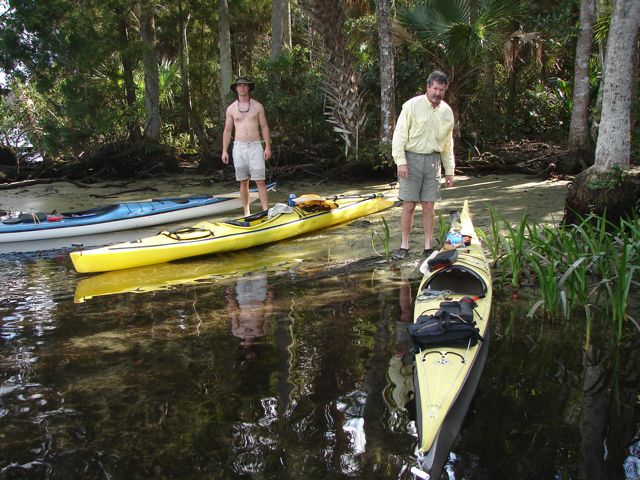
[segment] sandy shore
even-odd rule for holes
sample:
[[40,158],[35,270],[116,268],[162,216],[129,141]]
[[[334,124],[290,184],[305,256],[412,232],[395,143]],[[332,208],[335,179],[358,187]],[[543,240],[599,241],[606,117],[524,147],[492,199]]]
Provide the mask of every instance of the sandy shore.
[[[0,209],[11,211],[41,211],[46,212],[84,209],[121,201],[201,193],[218,194],[237,190],[236,183],[212,184],[202,177],[194,175],[173,176],[118,185],[114,182],[96,185],[91,188],[80,188],[65,182],[43,185],[37,185],[19,189],[0,192]],[[534,179],[525,175],[514,174],[510,175],[491,175],[479,177],[458,176],[454,187],[443,190],[443,200],[436,205],[441,212],[460,206],[464,199],[468,199],[477,222],[490,204],[509,219],[517,219],[526,211],[539,221],[552,223],[561,217],[567,189],[568,181],[553,181]],[[385,191],[391,195],[397,195],[397,190],[388,184],[381,184],[373,182],[296,182],[278,185],[277,191],[271,195],[270,202],[284,201],[290,193],[318,193],[323,194]]]
[[[128,184],[112,182],[108,184],[97,184],[91,188],[81,188],[65,182],[34,186],[0,192],[0,208],[8,211],[41,212],[80,210],[122,201],[201,193],[215,194],[237,191],[237,183],[215,184],[198,175],[181,175],[140,181]],[[458,176],[454,187],[443,189],[443,200],[437,204],[437,211],[447,216],[451,209],[459,208],[465,199],[469,200],[475,225],[481,227],[488,226],[488,210],[490,205],[510,221],[516,222],[526,212],[541,223],[556,223],[561,220],[568,182],[535,179],[524,175],[515,174],[475,177]],[[289,194],[317,193],[321,194],[383,192],[388,195],[397,197],[397,189],[394,184],[361,181],[357,182],[315,181],[304,180],[278,184],[277,191],[270,194],[270,204],[286,201]],[[342,235],[333,241],[349,241],[351,250],[356,257],[360,248],[367,250],[367,254],[371,253],[371,235],[369,231],[364,235],[360,229],[342,229]],[[394,250],[399,244],[400,208],[392,208],[383,214],[391,229]],[[420,221],[418,208],[415,224],[416,228],[412,237],[412,249],[421,250],[422,234],[418,228]],[[134,238],[153,234],[158,231],[156,227],[149,231],[135,232]],[[240,216],[240,211],[227,214],[224,218]],[[256,202],[252,206],[252,211],[258,211],[260,205]],[[359,242],[352,238],[352,234],[359,238]]]

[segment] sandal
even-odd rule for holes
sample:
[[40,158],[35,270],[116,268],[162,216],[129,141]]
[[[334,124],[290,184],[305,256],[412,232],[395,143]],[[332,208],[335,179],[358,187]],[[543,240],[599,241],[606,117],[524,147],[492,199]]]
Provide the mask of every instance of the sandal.
[[400,248],[392,255],[392,259],[396,260],[400,260],[406,258],[409,252],[409,250],[405,248]]

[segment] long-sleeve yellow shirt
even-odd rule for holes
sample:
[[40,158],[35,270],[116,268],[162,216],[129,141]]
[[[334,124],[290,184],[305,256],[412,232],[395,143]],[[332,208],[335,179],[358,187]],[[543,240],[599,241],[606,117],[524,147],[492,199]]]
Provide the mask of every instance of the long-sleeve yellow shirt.
[[407,163],[404,151],[425,154],[440,152],[445,175],[454,175],[455,161],[453,151],[453,136],[454,118],[453,113],[449,105],[442,100],[435,109],[425,95],[419,95],[405,102],[400,113],[393,136],[392,145],[392,154],[394,161],[397,165],[403,165]]

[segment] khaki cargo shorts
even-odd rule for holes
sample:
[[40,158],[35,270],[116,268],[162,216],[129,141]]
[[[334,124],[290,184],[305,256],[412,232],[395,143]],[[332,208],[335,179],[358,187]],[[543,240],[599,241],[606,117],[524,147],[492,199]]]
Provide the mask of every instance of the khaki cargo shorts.
[[414,202],[434,202],[441,199],[440,187],[441,173],[441,157],[439,152],[435,152],[430,154],[422,154],[411,152],[405,152],[406,156],[409,175],[407,179],[399,178],[399,199],[403,201]]
[[234,167],[237,181],[252,180],[265,180],[265,164],[263,147],[261,141],[245,142],[234,141],[232,152]]

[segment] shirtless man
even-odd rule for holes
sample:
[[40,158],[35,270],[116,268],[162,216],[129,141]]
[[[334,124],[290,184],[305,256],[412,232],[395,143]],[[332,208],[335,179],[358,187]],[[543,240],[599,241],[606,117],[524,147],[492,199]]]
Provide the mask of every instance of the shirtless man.
[[[229,164],[228,148],[231,140],[231,131],[235,129],[234,143],[232,152],[236,178],[240,183],[240,194],[245,216],[250,215],[249,202],[249,181],[253,180],[256,184],[261,205],[263,210],[268,210],[268,195],[265,182],[265,162],[271,158],[271,146],[270,133],[263,105],[250,97],[250,93],[254,88],[254,83],[246,77],[238,77],[230,87],[232,91],[236,93],[237,100],[228,106],[226,112],[221,159],[224,164]],[[261,136],[264,141],[264,149],[260,140]]]

